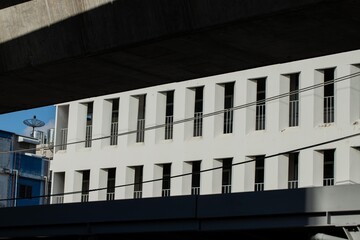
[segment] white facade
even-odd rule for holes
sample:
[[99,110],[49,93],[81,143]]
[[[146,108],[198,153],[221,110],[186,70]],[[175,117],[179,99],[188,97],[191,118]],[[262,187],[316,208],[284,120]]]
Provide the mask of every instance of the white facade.
[[[336,83],[314,88],[267,102],[263,106],[261,99],[272,97],[356,73],[360,71],[360,50],[246,70],[181,82],[168,84],[64,103],[57,105],[55,137],[55,153],[51,163],[53,203],[88,201],[197,194],[211,194],[322,186],[360,183],[360,137],[354,137],[301,150],[294,154],[283,154],[262,160],[264,156],[282,153],[358,133],[360,129],[360,76],[352,77]],[[191,176],[192,171],[212,169],[216,170],[202,172],[199,179]],[[201,122],[201,116],[222,110],[229,108],[226,112],[205,117]],[[165,127],[135,132],[139,129],[162,125],[168,123]],[[256,102],[259,104],[233,110],[230,108]],[[112,133],[121,135],[109,138]],[[163,174],[172,176],[169,181]],[[103,189],[99,191],[87,191],[99,188]],[[251,159],[258,160],[240,164]],[[77,194],[63,194],[77,191]],[[58,146],[67,142],[68,146]],[[142,185],[133,183],[143,181]],[[174,176],[188,174],[181,177]]]

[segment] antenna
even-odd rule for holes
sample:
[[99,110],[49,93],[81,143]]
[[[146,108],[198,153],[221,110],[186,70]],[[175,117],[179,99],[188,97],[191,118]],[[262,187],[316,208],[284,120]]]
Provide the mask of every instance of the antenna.
[[35,114],[32,119],[27,119],[23,121],[24,124],[33,128],[32,129],[31,137],[34,137],[34,131],[36,127],[41,127],[45,125],[46,124],[42,121],[37,119],[36,118]]

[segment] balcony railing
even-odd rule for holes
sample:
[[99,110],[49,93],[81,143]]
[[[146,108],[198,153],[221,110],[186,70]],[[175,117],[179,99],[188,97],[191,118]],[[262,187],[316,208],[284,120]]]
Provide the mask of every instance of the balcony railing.
[[224,194],[231,193],[231,185],[222,185],[222,193]]
[[170,189],[163,189],[162,192],[162,197],[166,197],[170,196]]
[[138,119],[137,125],[137,129],[136,142],[144,142],[145,130],[145,119]]
[[92,143],[92,125],[87,125],[86,127],[85,142],[85,147],[87,148],[91,147]]
[[231,109],[226,109],[224,112],[224,124],[223,133],[225,134],[232,133],[233,131],[233,110]]
[[329,186],[334,185],[334,178],[324,178],[323,181],[323,186]]
[[67,140],[68,132],[68,128],[62,128],[60,131],[60,145],[59,150],[66,150],[67,148]]
[[289,180],[288,183],[288,189],[294,189],[298,188],[298,180]]
[[62,195],[60,196],[53,196],[53,204],[63,204],[64,202],[64,196]]
[[87,193],[82,193],[81,198],[81,202],[88,202],[89,200],[89,194]]
[[330,123],[334,122],[334,96],[328,96],[324,97],[324,123]]
[[264,183],[255,183],[255,191],[263,191],[264,189]]
[[115,200],[115,192],[108,192],[106,196],[107,201]]
[[110,140],[110,145],[117,145],[118,141],[118,122],[112,122],[111,125],[111,131],[110,135],[111,133]]
[[265,128],[265,114],[266,110],[265,108],[265,104],[261,104],[256,106],[256,130],[264,130]]
[[142,191],[140,190],[136,191],[134,191],[134,198],[137,199],[142,198]]
[[173,137],[173,116],[166,116],[165,119],[165,139],[172,139]]
[[203,112],[195,112],[194,115],[194,123],[193,136],[195,137],[202,136],[203,120]]
[[191,195],[200,195],[200,187],[192,187],[191,190]]
[[299,100],[293,100],[289,102],[289,126],[291,127],[300,125],[299,124]]

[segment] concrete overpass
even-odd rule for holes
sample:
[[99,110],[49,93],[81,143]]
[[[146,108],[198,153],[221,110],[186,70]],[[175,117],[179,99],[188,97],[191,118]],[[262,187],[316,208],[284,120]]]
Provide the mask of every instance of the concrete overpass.
[[97,202],[77,203],[28,207],[4,208],[0,210],[0,239],[15,239],[19,238],[32,239],[44,238],[53,239],[172,239],[200,239],[211,238],[256,240],[260,239],[290,239],[299,240],[309,239],[317,234],[324,234],[334,237],[346,238],[345,230],[352,234],[358,234],[357,226],[360,221],[360,185],[345,185],[287,190],[277,190],[260,192],[236,193],[219,195],[181,196]]
[[4,113],[127,90],[165,83],[185,80],[261,66],[356,49],[360,47],[359,15],[360,9],[360,2],[356,0],[305,0],[299,1],[277,0],[119,0],[70,0],[66,1],[48,0],[2,0],[0,4],[0,101],[0,113]]

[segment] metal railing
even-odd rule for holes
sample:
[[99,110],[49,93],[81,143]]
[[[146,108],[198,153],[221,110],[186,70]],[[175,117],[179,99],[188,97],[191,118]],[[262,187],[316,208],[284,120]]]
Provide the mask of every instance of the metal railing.
[[142,191],[140,190],[138,191],[134,191],[134,195],[133,193],[134,196],[134,199],[137,199],[142,198]]
[[222,193],[224,194],[231,193],[231,185],[222,185]]
[[111,133],[110,140],[110,145],[117,145],[118,143],[118,122],[112,122],[111,125],[111,131],[110,135]]
[[68,132],[68,128],[62,128],[60,131],[60,145],[59,150],[66,150],[67,148],[67,140]]
[[334,122],[334,96],[328,96],[324,97],[324,123],[330,123]]
[[203,120],[203,112],[195,112],[194,115],[194,123],[193,136],[195,137],[202,136]]
[[288,189],[294,189],[298,188],[298,180],[289,180],[288,183]]
[[63,204],[64,202],[64,196],[62,195],[60,196],[53,196],[53,204]]
[[323,181],[323,186],[329,186],[334,185],[334,178],[324,178]]
[[145,119],[138,119],[137,124],[137,129],[136,142],[144,142],[145,130]]
[[173,137],[173,116],[166,116],[165,119],[165,139],[172,139]]
[[162,189],[162,197],[166,197],[170,196],[170,189]]
[[224,124],[223,133],[225,134],[232,133],[233,131],[233,110],[231,109],[225,109],[224,114]]
[[108,192],[106,196],[106,200],[108,201],[115,200],[115,192]]
[[256,130],[264,130],[265,128],[265,114],[266,110],[265,108],[265,104],[261,104],[256,106]]
[[263,191],[264,189],[264,183],[255,183],[255,191]]
[[200,187],[192,187],[191,190],[191,195],[200,195]]
[[89,200],[89,194],[87,193],[82,193],[81,198],[81,202],[88,202]]
[[289,103],[289,126],[291,127],[300,125],[299,124],[299,100],[291,100]]
[[92,125],[87,125],[86,127],[85,142],[85,147],[87,148],[91,147],[92,143]]

